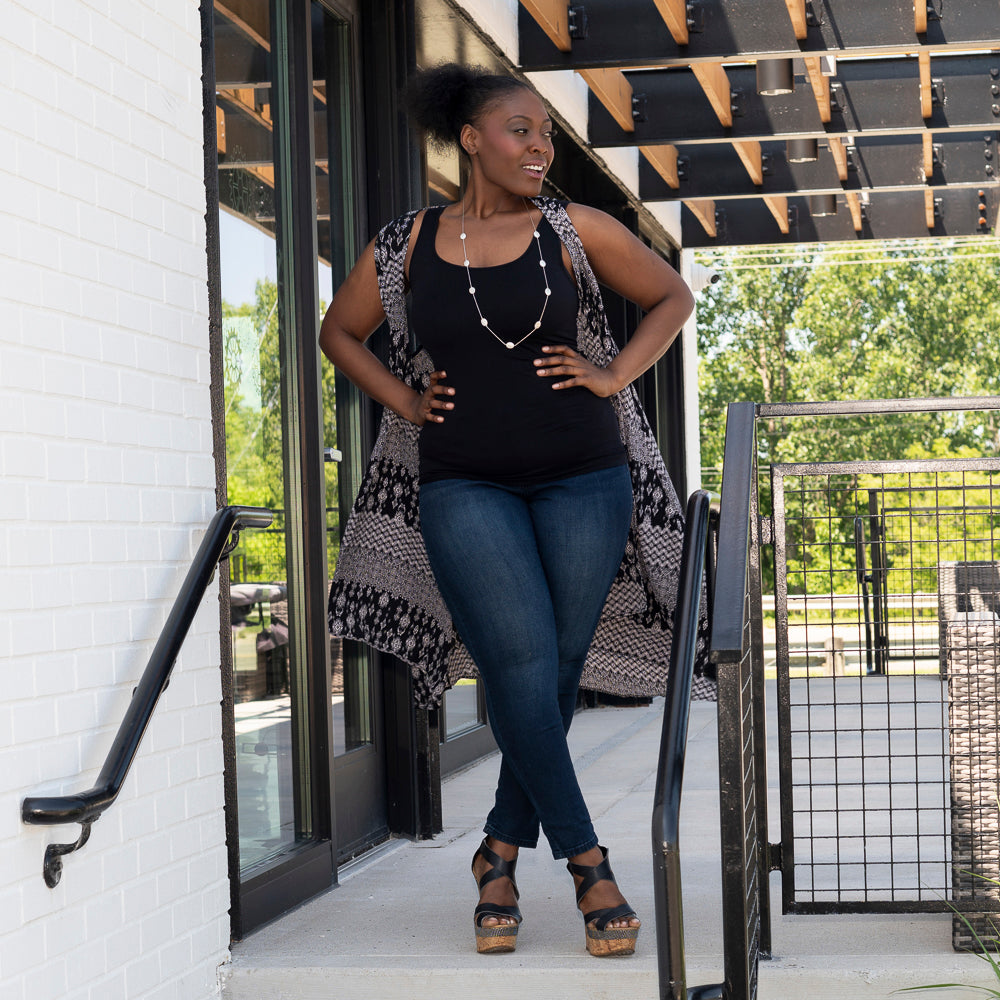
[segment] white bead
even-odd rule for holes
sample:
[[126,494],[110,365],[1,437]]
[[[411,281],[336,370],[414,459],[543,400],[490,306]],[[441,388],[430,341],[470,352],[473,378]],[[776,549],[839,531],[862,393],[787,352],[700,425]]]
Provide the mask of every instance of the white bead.
[[464,232],[460,234],[460,239],[464,241],[467,237],[466,232],[465,234]]
[[513,349],[516,345],[512,342],[506,342],[504,346],[508,349]]
[[540,237],[540,234],[537,230],[533,232],[533,237],[537,239],[538,238]]
[[475,295],[476,288],[470,286],[469,291],[470,294]]
[[551,295],[551,289],[547,287],[546,286],[545,293],[546,297]]
[[534,330],[538,330],[541,326],[541,322],[540,321],[536,321],[533,328]]
[[464,266],[468,267],[470,265],[470,261],[467,259],[466,258],[463,262]]
[[546,267],[546,263],[544,260],[540,260],[540,267],[544,268]]
[[488,322],[487,318],[483,317],[481,320],[481,325],[485,327],[488,326]]

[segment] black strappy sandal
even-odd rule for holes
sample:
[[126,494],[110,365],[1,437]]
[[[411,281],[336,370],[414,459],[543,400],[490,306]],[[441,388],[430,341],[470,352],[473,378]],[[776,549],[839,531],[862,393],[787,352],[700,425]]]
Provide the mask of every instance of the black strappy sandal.
[[[586,933],[586,948],[594,957],[626,956],[634,953],[640,926],[608,928],[608,924],[617,920],[635,918],[636,914],[627,902],[618,906],[599,909],[583,914]],[[617,883],[607,858],[609,852],[601,845],[603,860],[594,867],[567,862],[567,870],[573,875],[582,879],[576,893],[577,906],[595,883],[604,880]]]
[[[474,923],[478,953],[501,953],[514,951],[519,926],[523,919],[518,907],[489,903],[479,903],[474,912]],[[489,883],[500,878],[508,878],[512,886],[515,898],[519,900],[519,893],[514,877],[516,859],[509,861],[502,858],[488,846],[485,838],[473,857],[473,875],[476,859],[482,856],[491,866],[476,883],[480,891]],[[488,917],[504,918],[512,917],[517,921],[513,924],[500,923],[484,927],[481,922]]]

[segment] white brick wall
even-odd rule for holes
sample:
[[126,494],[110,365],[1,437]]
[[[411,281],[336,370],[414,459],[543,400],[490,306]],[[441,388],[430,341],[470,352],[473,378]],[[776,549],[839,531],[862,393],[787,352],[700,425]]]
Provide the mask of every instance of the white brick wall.
[[93,782],[214,506],[207,354],[208,341],[202,152],[200,23],[197,0],[0,0],[0,407],[0,995],[5,1000],[200,1000],[218,995],[217,969],[228,953],[228,889],[224,835],[216,593],[206,597],[117,804],[94,826],[90,844],[66,859],[62,883],[50,891],[40,877],[45,844],[75,840],[78,827],[40,828],[20,824],[20,801],[25,795],[83,790]]

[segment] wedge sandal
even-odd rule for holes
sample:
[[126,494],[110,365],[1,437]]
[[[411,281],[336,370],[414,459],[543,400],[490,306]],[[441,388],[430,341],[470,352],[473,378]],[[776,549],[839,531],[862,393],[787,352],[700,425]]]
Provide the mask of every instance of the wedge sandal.
[[[515,950],[518,931],[523,918],[518,907],[491,903],[480,903],[474,910],[474,922],[477,951],[482,954],[511,952]],[[508,878],[512,886],[515,898],[519,900],[519,893],[514,877],[516,859],[509,861],[502,858],[488,846],[485,838],[473,857],[473,873],[475,878],[475,862],[480,856],[492,866],[476,881],[480,892],[488,884],[500,878]],[[483,927],[483,921],[490,917],[501,919],[514,917],[515,923],[500,923]]]
[[[636,918],[636,913],[627,902],[621,905],[593,910],[582,915],[585,924],[587,952],[596,957],[626,956],[634,954],[639,926],[608,927],[608,924],[618,920]],[[603,860],[594,867],[567,862],[567,870],[581,880],[576,892],[577,905],[597,882],[605,880],[617,884],[608,860],[608,850],[601,845]]]

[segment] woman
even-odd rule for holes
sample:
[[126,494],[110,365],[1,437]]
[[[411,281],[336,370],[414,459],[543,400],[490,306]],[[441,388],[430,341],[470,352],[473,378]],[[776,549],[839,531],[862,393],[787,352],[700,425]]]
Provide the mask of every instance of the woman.
[[[484,683],[490,720],[503,756],[495,801],[471,867],[481,894],[473,920],[479,952],[512,951],[521,919],[514,873],[519,848],[536,846],[540,824],[556,858],[567,858],[592,955],[632,954],[640,922],[619,891],[579,789],[566,741],[588,652],[604,608],[603,650],[618,674],[604,689],[652,694],[628,675],[658,674],[652,686],[661,687],[678,546],[681,518],[650,434],[628,386],[663,354],[692,309],[692,296],[674,270],[618,223],[598,210],[538,197],[553,156],[552,121],[537,94],[514,79],[448,65],[417,75],[410,92],[412,116],[433,140],[458,145],[468,177],[460,202],[407,215],[384,228],[338,291],[322,324],[320,346],[335,365],[389,411],[345,536],[330,600],[331,631],[365,639],[413,664],[418,701],[435,705],[447,685],[474,664]],[[620,354],[607,331],[595,277],[641,306],[646,315]],[[369,351],[364,342],[388,316],[394,344],[388,368]],[[421,349],[409,352],[410,325]]]

